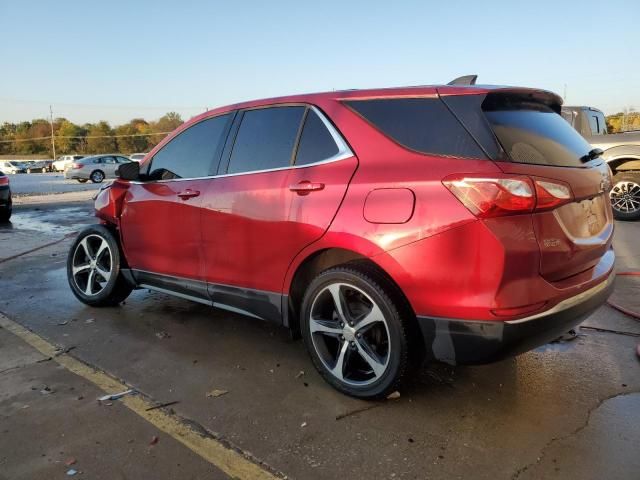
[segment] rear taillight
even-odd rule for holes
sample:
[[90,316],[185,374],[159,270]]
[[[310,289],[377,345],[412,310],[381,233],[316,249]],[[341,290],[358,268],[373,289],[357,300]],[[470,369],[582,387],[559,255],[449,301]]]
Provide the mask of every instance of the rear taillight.
[[563,204],[571,201],[573,197],[569,186],[564,184],[548,181],[536,180],[535,182],[537,202],[536,205],[536,210],[546,210],[555,208]]
[[83,166],[81,164],[77,163],[72,163],[71,166],[71,168],[75,169],[79,169]]
[[470,176],[456,176],[446,178],[443,183],[476,217],[483,218],[526,213],[551,209],[568,202],[573,198],[570,188],[565,184],[544,180],[536,180],[523,176],[503,176],[490,178]]
[[5,176],[1,176],[3,177],[0,177],[0,186],[4,186],[9,185],[9,178]]
[[532,182],[526,177],[508,177],[500,178],[466,177],[448,178],[443,181],[444,185],[476,216],[482,218],[529,212],[533,211],[535,204],[535,197]]

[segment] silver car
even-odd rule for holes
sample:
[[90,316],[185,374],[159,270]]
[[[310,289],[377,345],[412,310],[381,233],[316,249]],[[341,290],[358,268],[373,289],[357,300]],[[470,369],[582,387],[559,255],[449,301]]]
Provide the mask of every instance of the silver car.
[[104,154],[81,158],[74,161],[66,167],[64,173],[65,179],[75,179],[82,183],[84,183],[90,180],[94,183],[100,183],[106,178],[115,178],[115,170],[120,164],[132,162],[130,159],[121,155],[111,154]]

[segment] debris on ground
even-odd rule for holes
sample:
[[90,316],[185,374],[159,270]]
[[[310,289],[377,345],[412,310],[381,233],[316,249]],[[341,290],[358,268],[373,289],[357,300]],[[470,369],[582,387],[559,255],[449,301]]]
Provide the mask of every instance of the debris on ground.
[[77,461],[75,458],[71,457],[65,461],[65,465],[68,466],[74,465]]
[[571,329],[571,330],[557,338],[551,341],[550,343],[555,343],[568,342],[576,340],[579,336],[575,329]]
[[305,375],[305,372],[301,370],[302,371],[300,371],[296,374],[295,378],[298,379]]
[[41,394],[45,395],[49,395],[55,393],[55,390],[50,388],[49,386],[45,385],[40,391]]
[[156,332],[156,337],[160,339],[170,338],[170,335],[165,331],[159,331],[161,332]]
[[305,428],[307,426],[307,422],[304,422],[301,424],[301,428]]
[[75,476],[78,472],[77,470],[73,469],[69,469],[66,473],[67,476]]
[[177,404],[180,401],[169,401],[171,402],[167,402],[159,404],[146,408],[145,411],[149,411],[165,407]]
[[57,325],[59,326],[63,326],[68,324],[68,320],[64,320],[66,321],[58,322]]
[[400,396],[401,396],[399,391],[394,391],[386,397],[388,400],[392,400],[400,398]]
[[76,348],[75,346],[69,346],[71,347],[66,347],[64,348],[60,347],[57,349],[56,350],[54,354],[55,357],[68,353],[72,350]]
[[149,445],[156,445],[158,443],[159,439],[159,437],[157,436],[153,436],[150,442],[149,441]]
[[126,395],[133,394],[134,390],[130,389],[125,391],[113,394],[108,394],[98,398],[98,401],[103,402],[112,400],[116,400]]
[[229,393],[228,390],[219,389],[215,389],[206,393],[206,397],[208,398],[212,398],[219,397],[228,393]]
[[94,322],[94,318],[88,318],[90,319],[86,319],[85,322],[86,324],[90,324]]

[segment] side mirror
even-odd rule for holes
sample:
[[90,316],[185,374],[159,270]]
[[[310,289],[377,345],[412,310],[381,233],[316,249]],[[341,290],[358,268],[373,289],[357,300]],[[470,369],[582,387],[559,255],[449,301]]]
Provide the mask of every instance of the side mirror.
[[137,162],[130,162],[119,165],[116,169],[115,174],[118,178],[123,180],[134,181],[139,179],[140,175],[140,164]]

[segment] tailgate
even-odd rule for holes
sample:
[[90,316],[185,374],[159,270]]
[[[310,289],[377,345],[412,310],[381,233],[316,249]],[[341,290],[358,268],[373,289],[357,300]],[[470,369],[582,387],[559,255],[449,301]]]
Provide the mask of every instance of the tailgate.
[[562,198],[547,208],[539,208],[540,198],[532,216],[534,229],[541,253],[540,272],[545,279],[556,282],[592,268],[611,246],[613,227],[612,211],[608,197],[611,181],[609,166],[590,151],[592,147],[559,115],[560,99],[553,96],[523,91],[491,92],[483,102],[482,110],[503,150],[503,157],[495,163],[506,173],[529,176],[537,184],[560,186]]
[[546,279],[553,282],[561,280],[584,271],[596,265],[610,247],[614,228],[611,207],[606,189],[609,176],[608,166],[604,162],[590,168],[569,168],[527,165],[506,162],[498,164],[505,173],[524,174],[536,179],[549,180],[558,180],[571,186],[574,196],[574,200],[553,210],[533,213],[533,228],[541,251],[540,273]]

